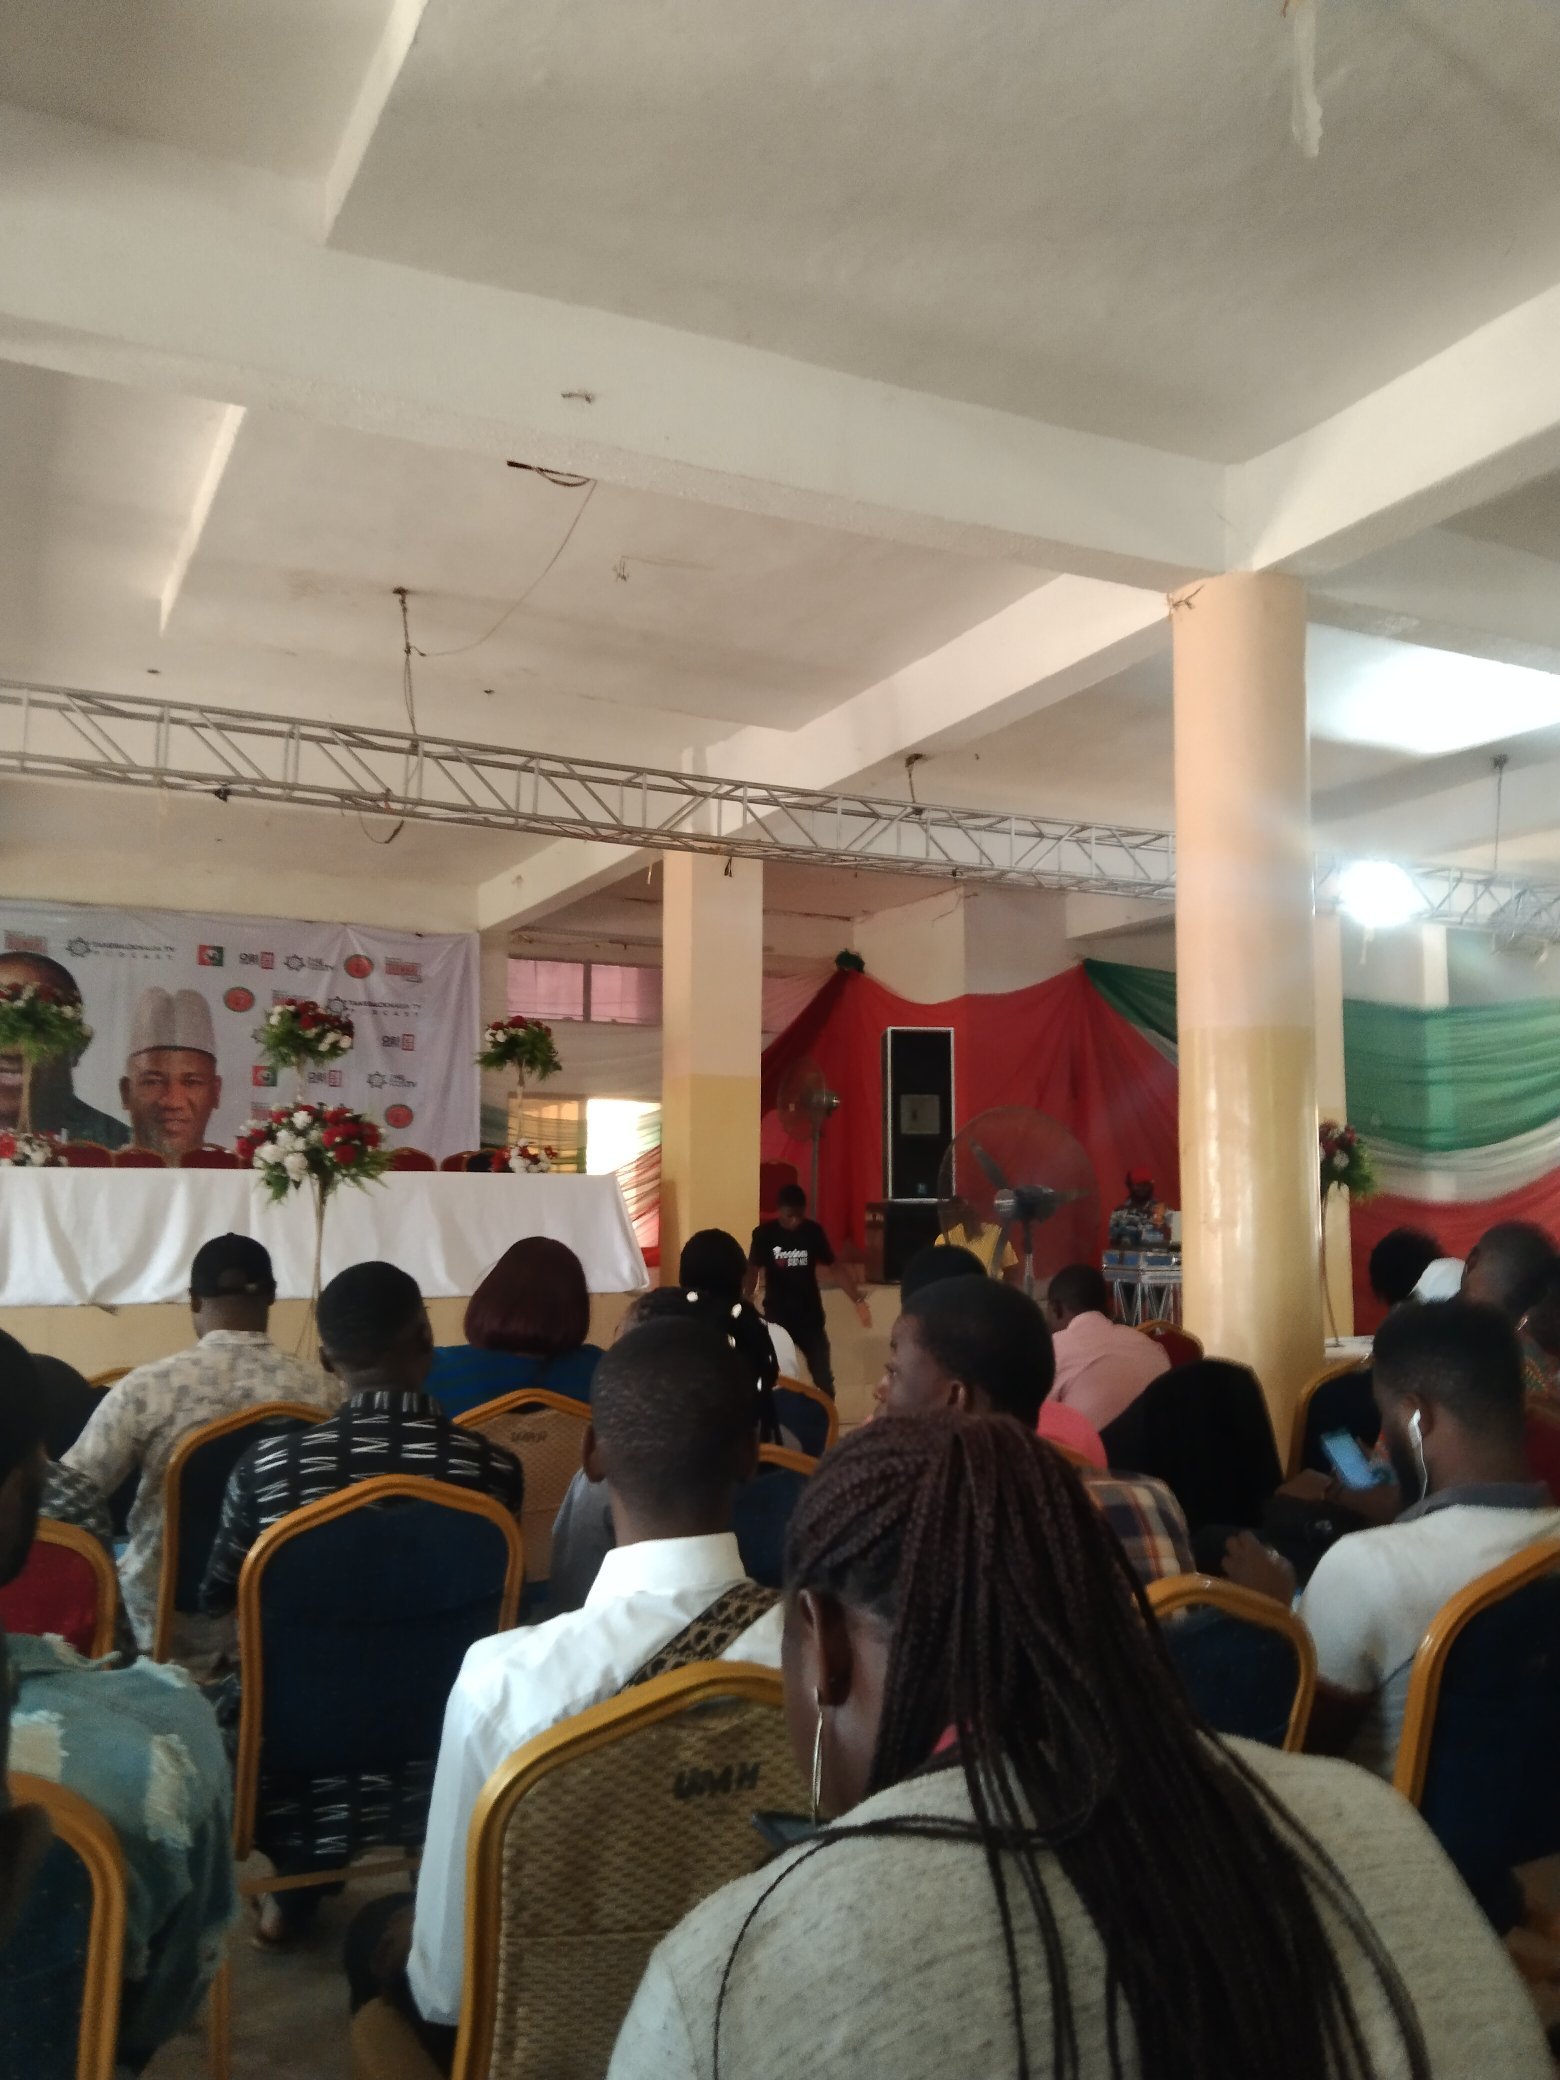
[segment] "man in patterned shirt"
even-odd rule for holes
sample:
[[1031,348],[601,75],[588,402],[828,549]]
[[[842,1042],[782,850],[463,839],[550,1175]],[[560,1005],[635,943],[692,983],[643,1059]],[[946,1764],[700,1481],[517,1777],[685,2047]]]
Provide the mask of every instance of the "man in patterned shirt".
[[[454,1427],[422,1389],[432,1362],[433,1338],[419,1287],[406,1273],[386,1262],[366,1262],[342,1272],[326,1286],[317,1307],[322,1363],[340,1381],[346,1397],[338,1415],[318,1427],[258,1442],[235,1466],[201,1593],[202,1609],[214,1614],[232,1611],[245,1556],[262,1533],[290,1512],[362,1481],[394,1473],[435,1479],[490,1495],[518,1516],[522,1501],[522,1470],[513,1455],[474,1431]],[[345,1864],[362,1848],[388,1842],[409,1847],[421,1842],[432,1778],[431,1761],[394,1781],[383,1775],[262,1782],[257,1840],[282,1874]],[[307,1889],[266,1896],[261,1908],[260,1941],[277,1946],[308,1925],[323,1891]],[[230,1689],[217,1707],[224,1720],[236,1719],[236,1694]]]
[[[265,1333],[276,1287],[268,1252],[253,1238],[228,1233],[204,1243],[191,1263],[190,1306],[197,1341],[194,1349],[136,1368],[109,1390],[62,1464],[89,1479],[106,1498],[138,1467],[141,1482],[128,1519],[129,1541],[119,1567],[125,1604],[141,1648],[149,1651],[153,1644],[163,1539],[163,1482],[176,1445],[193,1430],[241,1410],[269,1402],[305,1403],[328,1413],[340,1403],[340,1387],[317,1369],[279,1351]],[[197,1658],[221,1647],[231,1627],[211,1628],[181,1619],[174,1643],[175,1658]]]
[[[127,1670],[84,1660],[59,1640],[0,1635],[0,1893],[13,1879],[21,1816],[5,1811],[5,1720],[9,1709],[9,1767],[65,1785],[85,1798],[113,1827],[126,1863],[126,1928],[118,2055],[122,2067],[138,2072],[161,2045],[194,2018],[221,1956],[234,1907],[230,1776],[214,1715],[183,1670],[143,1663]],[[44,1398],[29,1356],[13,1339],[0,1333],[0,1586],[20,1573],[30,1549],[46,1464],[43,1454]],[[31,1981],[23,1998],[6,1986],[0,1963],[0,2072],[75,2070],[75,2002],[47,1999],[48,1987]],[[64,2025],[71,2041],[55,2042],[50,2033]]]

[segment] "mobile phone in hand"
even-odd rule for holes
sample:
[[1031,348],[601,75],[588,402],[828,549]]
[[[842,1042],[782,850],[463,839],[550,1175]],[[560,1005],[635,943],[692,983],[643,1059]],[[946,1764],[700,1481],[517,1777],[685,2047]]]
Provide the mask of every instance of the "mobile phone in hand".
[[1345,1429],[1323,1434],[1321,1445],[1339,1481],[1345,1488],[1362,1489],[1376,1486],[1391,1478],[1389,1470],[1373,1464],[1356,1438]]

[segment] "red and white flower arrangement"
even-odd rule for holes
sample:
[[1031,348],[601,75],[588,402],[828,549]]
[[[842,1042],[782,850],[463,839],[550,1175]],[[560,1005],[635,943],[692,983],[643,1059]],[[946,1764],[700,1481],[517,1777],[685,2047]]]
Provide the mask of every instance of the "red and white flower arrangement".
[[519,1174],[545,1174],[551,1172],[558,1160],[558,1150],[550,1145],[537,1146],[529,1143],[520,1143],[503,1150],[495,1167]]
[[364,1187],[382,1177],[391,1167],[392,1153],[381,1145],[381,1132],[377,1123],[349,1107],[304,1103],[275,1109],[240,1134],[234,1147],[241,1162],[255,1169],[270,1199],[280,1202],[291,1192],[311,1182],[324,1199],[343,1181]]
[[1322,1120],[1319,1129],[1320,1188],[1324,1205],[1331,1192],[1342,1189],[1357,1199],[1369,1196],[1375,1190],[1375,1181],[1367,1149],[1357,1130],[1349,1125],[1330,1120]]
[[268,1011],[265,1022],[255,1035],[262,1053],[273,1066],[300,1069],[307,1064],[321,1065],[339,1061],[354,1046],[355,1028],[351,1018],[327,1009],[311,999],[282,998]]
[[48,1137],[25,1131],[0,1131],[0,1167],[53,1167],[61,1164],[56,1145]]
[[523,1083],[527,1076],[539,1081],[556,1074],[563,1068],[551,1027],[542,1021],[520,1015],[488,1023],[484,1029],[482,1050],[476,1059],[479,1067],[492,1070],[514,1067]]

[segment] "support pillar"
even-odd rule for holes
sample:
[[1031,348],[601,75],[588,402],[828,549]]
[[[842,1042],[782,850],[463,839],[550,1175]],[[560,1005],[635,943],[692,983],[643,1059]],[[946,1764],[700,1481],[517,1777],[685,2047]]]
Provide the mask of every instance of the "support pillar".
[[763,923],[763,874],[760,862],[675,853],[666,855],[663,872],[663,1039],[661,1244],[663,1281],[674,1281],[682,1241],[704,1227],[723,1227],[746,1243],[758,1214]]
[[[1346,1122],[1348,1117],[1344,1054],[1342,920],[1337,913],[1318,915],[1314,921],[1314,967],[1317,1099],[1319,1117]],[[1326,1201],[1324,1258],[1330,1315],[1326,1330],[1343,1338],[1352,1335],[1354,1322],[1350,1200],[1345,1192],[1333,1191]]]
[[1321,1363],[1323,1331],[1318,1259],[1319,1208],[1312,919],[1313,886],[1305,680],[1305,592],[1300,581],[1276,575],[1230,574],[1188,587],[1173,598],[1177,892],[1176,906],[1185,1317],[1210,1354],[1251,1364],[1264,1386],[1278,1439],[1287,1442],[1297,1390]]

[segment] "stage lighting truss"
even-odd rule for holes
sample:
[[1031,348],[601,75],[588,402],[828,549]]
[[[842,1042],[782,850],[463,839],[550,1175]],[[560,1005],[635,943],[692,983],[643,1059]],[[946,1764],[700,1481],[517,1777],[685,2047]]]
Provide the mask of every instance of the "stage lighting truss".
[[[0,772],[289,804],[540,836],[603,840],[630,847],[845,866],[985,884],[1059,889],[1172,902],[1175,886],[1173,837],[1165,831],[881,798],[849,790],[829,792],[494,746],[429,735],[0,680]],[[1420,921],[1489,930],[1501,944],[1560,943],[1560,885],[1530,883],[1460,868],[1414,865],[1407,869],[1425,902]],[[1335,908],[1338,879],[1348,860],[1318,863],[1317,906]]]

